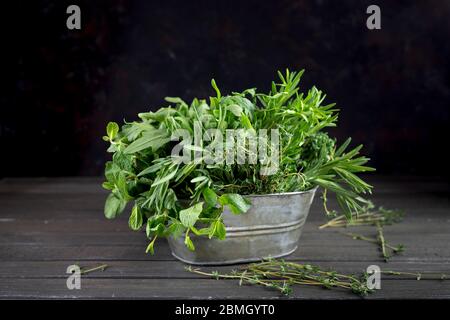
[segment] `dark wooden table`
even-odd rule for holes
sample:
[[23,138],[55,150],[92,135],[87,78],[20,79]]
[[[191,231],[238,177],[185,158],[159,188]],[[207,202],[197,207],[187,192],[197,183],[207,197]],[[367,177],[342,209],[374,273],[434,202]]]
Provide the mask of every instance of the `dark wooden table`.
[[[236,280],[214,280],[192,274],[184,270],[184,265],[173,258],[165,241],[158,242],[154,257],[144,253],[147,242],[143,233],[130,231],[127,224],[128,213],[111,222],[103,217],[103,206],[106,193],[100,186],[101,180],[96,178],[42,178],[38,179],[4,179],[0,181],[0,298],[185,298],[200,299],[223,298],[285,298],[275,291],[255,286],[239,286]],[[319,198],[315,201],[301,238],[299,249],[288,259],[335,269],[343,272],[360,273],[373,263],[384,269],[404,271],[430,271],[450,274],[450,216],[449,183],[443,179],[404,177],[382,177],[376,176],[369,179],[376,186],[373,198],[376,204],[391,208],[402,208],[406,213],[404,222],[384,228],[387,240],[394,244],[403,243],[407,250],[401,255],[393,257],[388,264],[383,262],[375,245],[362,241],[354,240],[341,234],[339,229],[317,229],[325,219]],[[450,280],[416,280],[399,277],[382,278],[381,289],[370,295],[368,299],[450,298]],[[291,298],[300,299],[360,299],[345,291],[302,286],[295,288]],[[108,264],[107,270],[95,272],[82,276],[80,290],[68,290],[66,286],[66,269],[71,263],[87,267]],[[373,227],[358,227],[350,230],[375,236]],[[213,269],[228,271],[230,267]]]

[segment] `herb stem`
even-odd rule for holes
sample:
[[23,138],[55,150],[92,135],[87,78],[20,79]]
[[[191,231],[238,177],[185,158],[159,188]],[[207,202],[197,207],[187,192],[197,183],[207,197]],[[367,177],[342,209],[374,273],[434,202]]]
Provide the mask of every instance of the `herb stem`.
[[85,274],[99,270],[103,271],[109,266],[106,264],[104,264],[90,269],[84,270],[82,269],[80,272],[80,274]]

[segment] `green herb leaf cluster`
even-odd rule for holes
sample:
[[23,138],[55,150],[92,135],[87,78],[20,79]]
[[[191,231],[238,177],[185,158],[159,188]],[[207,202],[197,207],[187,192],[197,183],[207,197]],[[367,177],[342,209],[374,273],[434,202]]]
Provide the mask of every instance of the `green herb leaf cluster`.
[[[298,90],[303,71],[296,73],[288,70],[283,74],[279,72],[279,81],[273,82],[269,94],[259,93],[254,88],[228,95],[222,95],[215,81],[210,82],[216,94],[208,100],[196,98],[189,104],[179,98],[169,97],[165,99],[170,105],[155,112],[138,113],[139,120],[124,123],[120,128],[115,122],[108,123],[103,139],[109,143],[108,152],[112,153],[112,160],[106,163],[104,188],[111,192],[105,202],[105,217],[112,219],[122,213],[129,202],[134,202],[128,222],[131,229],[138,230],[144,227],[150,243],[146,251],[153,253],[156,237],[184,236],[186,246],[193,251],[195,247],[190,235],[214,237],[224,240],[226,233],[223,217],[225,207],[233,214],[243,214],[252,206],[244,195],[308,190],[317,186],[336,194],[338,202],[346,216],[350,217],[360,211],[366,203],[362,195],[371,192],[371,187],[356,175],[361,172],[372,171],[366,164],[368,158],[359,155],[362,145],[349,150],[350,138],[338,147],[336,141],[327,134],[326,129],[337,125],[338,111],[333,104],[324,104],[325,95],[314,86],[304,94]],[[180,129],[185,129],[193,136],[197,125],[204,133],[211,129],[218,129],[226,136],[226,129],[268,130],[277,128],[280,133],[280,154],[277,172],[272,175],[261,175],[262,162],[239,164],[216,163],[210,164],[205,161],[176,161],[172,154]],[[217,143],[212,135],[209,143],[183,140],[183,150],[187,155],[201,152]],[[244,145],[244,154],[251,156],[251,150]]]

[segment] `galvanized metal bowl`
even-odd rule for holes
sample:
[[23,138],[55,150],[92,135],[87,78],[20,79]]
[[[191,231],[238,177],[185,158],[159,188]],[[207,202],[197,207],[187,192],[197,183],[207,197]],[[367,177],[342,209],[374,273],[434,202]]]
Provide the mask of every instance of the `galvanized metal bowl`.
[[261,260],[268,257],[276,258],[288,255],[297,249],[299,239],[317,188],[308,191],[248,196],[252,204],[251,208],[245,214],[235,215],[228,211],[224,212],[223,216],[226,227],[226,239],[220,240],[213,238],[192,236],[191,238],[196,248],[195,251],[188,250],[184,244],[184,237],[174,238],[169,236],[168,241],[174,257],[186,263],[198,265],[219,265],[241,263]]

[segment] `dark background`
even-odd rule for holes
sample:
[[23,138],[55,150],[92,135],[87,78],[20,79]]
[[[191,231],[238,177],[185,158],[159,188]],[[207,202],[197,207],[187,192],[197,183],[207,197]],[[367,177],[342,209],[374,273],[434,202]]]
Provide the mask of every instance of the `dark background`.
[[[340,139],[352,136],[355,142],[365,144],[364,152],[372,158],[371,164],[382,174],[448,175],[447,162],[450,84],[450,0],[423,1],[288,0],[276,1],[119,1],[55,1],[25,1],[2,8],[2,89],[0,105],[1,176],[46,176],[101,175],[107,158],[106,145],[101,139],[108,121],[134,120],[137,113],[161,107],[165,96],[180,96],[186,100],[213,95],[209,80],[214,77],[223,93],[254,87],[266,92],[278,69],[306,69],[302,86],[305,91],[314,84],[328,94],[327,102],[336,102],[341,111],[339,127],[331,132]],[[366,25],[366,7],[371,4],[380,5],[382,15],[382,30],[367,30]],[[66,9],[69,4],[78,4],[81,8],[82,30],[66,29]]]

